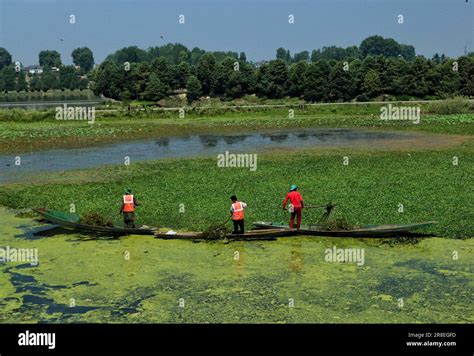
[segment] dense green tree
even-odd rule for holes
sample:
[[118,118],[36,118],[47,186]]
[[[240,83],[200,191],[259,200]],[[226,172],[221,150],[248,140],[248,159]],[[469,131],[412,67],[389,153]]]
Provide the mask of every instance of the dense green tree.
[[40,86],[41,82],[41,78],[40,75],[36,74],[35,74],[30,77],[29,87],[30,91],[39,91],[41,90]]
[[428,76],[429,66],[427,61],[422,57],[418,57],[410,63],[409,72],[415,79],[415,81],[412,87],[414,89],[407,94],[409,95],[417,96],[421,98],[428,95],[430,88],[430,84],[428,80]]
[[16,82],[16,73],[15,69],[12,64],[3,68],[0,73],[1,81],[1,87],[0,89],[4,91],[11,91],[15,90]]
[[259,76],[258,93],[260,95],[269,98],[281,98],[285,96],[287,92],[288,80],[289,75],[287,66],[282,59],[277,59],[269,62],[269,63],[262,66],[259,69],[258,78]]
[[86,73],[88,72],[93,68],[94,64],[94,59],[92,51],[87,47],[81,47],[83,48],[78,48],[74,49],[71,55],[73,60],[73,62],[76,66],[80,66],[81,70],[82,73]]
[[356,46],[350,46],[346,48],[345,53],[345,58],[343,59],[350,60],[359,59],[361,56],[359,48]]
[[152,73],[156,74],[156,75],[160,80],[163,84],[171,88],[175,86],[174,81],[175,79],[173,75],[172,67],[169,63],[168,60],[162,57],[159,57],[154,59],[151,63],[151,67]]
[[71,89],[69,90],[78,89],[79,87],[79,82],[80,80],[77,72],[74,67],[75,66],[62,66],[59,72],[59,82],[58,87],[61,89]]
[[329,77],[329,88],[328,99],[331,101],[348,101],[352,99],[355,95],[356,86],[355,83],[355,78],[350,70],[345,70],[342,61],[332,68]]
[[17,73],[17,76],[15,89],[17,92],[24,91],[28,90],[28,84],[26,80],[26,76],[24,72],[22,71],[21,71]]
[[342,60],[347,59],[347,57],[346,50],[343,48],[335,46],[331,46],[329,47],[324,47],[320,50],[313,50],[312,54],[311,55],[311,62],[315,62],[319,60],[335,60],[339,61]]
[[54,50],[42,50],[39,54],[39,66],[55,67],[59,68],[62,64],[61,61],[59,52],[58,52]]
[[407,68],[411,65],[403,59],[397,58],[391,58],[386,60],[383,66],[378,68],[378,72],[381,78],[382,88],[383,93],[393,95],[401,94],[404,89],[397,86],[398,80],[408,69]]
[[96,68],[93,74],[93,83],[91,84],[91,88],[96,95],[103,94],[105,97],[120,100],[124,85],[125,70],[124,70],[122,65],[119,65],[111,61],[105,61],[97,68]]
[[280,48],[277,49],[276,54],[276,59],[279,59],[286,63],[290,63],[292,60],[291,56],[290,51],[280,47]]
[[169,88],[167,84],[160,80],[159,76],[153,72],[149,78],[146,88],[143,94],[143,99],[151,101],[158,101],[162,99],[167,95]]
[[194,101],[199,99],[202,94],[202,91],[201,84],[198,78],[193,75],[191,75],[188,80],[187,83],[186,87],[187,91],[187,100],[190,104]]
[[173,43],[169,43],[159,47],[152,47],[147,50],[147,56],[149,61],[159,57],[163,58],[167,60],[169,64],[178,64],[184,61],[189,62],[191,54],[187,48],[187,47],[181,44],[177,43],[171,44]]
[[240,52],[239,59],[241,62],[246,62],[247,60],[245,52]]
[[415,49],[413,46],[409,45],[400,44],[400,54],[404,59],[409,61],[413,60],[416,56]]
[[132,98],[139,99],[141,94],[145,91],[148,80],[150,75],[152,71],[151,67],[148,63],[139,63],[133,66],[131,75],[134,80],[126,87],[131,94]]
[[52,90],[59,89],[59,82],[57,73],[52,71],[47,67],[46,67],[40,77],[40,82],[39,86],[42,91],[47,92],[48,90]]
[[276,59],[279,59],[285,62],[287,61],[287,50],[281,47],[276,50]]
[[210,53],[205,53],[199,60],[196,66],[196,73],[202,87],[202,91],[203,95],[209,95],[214,88],[216,81],[216,75],[217,63],[216,59],[214,55]]
[[191,50],[190,60],[191,58],[191,63],[192,65],[196,65],[200,59],[205,53],[205,51],[196,47]]
[[249,93],[253,93],[255,91],[255,87],[256,81],[254,69],[250,64],[242,62],[240,66],[238,71],[235,70],[231,72],[225,86],[225,96],[229,98],[239,98]]
[[329,77],[331,69],[327,61],[321,60],[316,62],[309,65],[306,72],[305,76],[304,95],[304,99],[308,101],[323,101],[327,99],[329,92]]
[[377,96],[382,93],[383,88],[382,87],[382,82],[381,82],[379,73],[375,70],[369,70],[365,75],[363,79],[362,85],[364,92],[368,97],[372,98]]
[[395,40],[390,38],[386,39],[381,36],[375,35],[377,36],[371,36],[363,40],[360,45],[360,51],[362,56],[366,57],[370,55],[374,56],[381,55],[387,57],[396,57],[400,55],[401,51],[400,44]]
[[181,63],[175,66],[177,88],[186,88],[186,86],[188,79],[190,75],[190,65],[186,62],[181,62]]
[[10,65],[12,62],[12,58],[10,53],[4,48],[0,47],[0,70],[1,70],[5,67]]
[[[460,94],[470,96],[474,96],[474,55],[470,55],[459,58],[458,62],[459,70],[459,90]],[[470,53],[474,54],[474,52]]]
[[304,95],[305,83],[305,77],[308,66],[308,63],[305,61],[301,61],[294,64],[290,67],[289,74],[289,93],[291,96],[298,97]]
[[230,57],[226,57],[221,63],[217,63],[215,68],[213,89],[212,87],[211,95],[221,95],[225,93],[228,83],[230,77],[235,70],[235,66],[238,61],[234,58]]
[[227,51],[212,51],[214,52],[209,52],[207,53],[213,54],[216,59],[217,62],[221,62],[227,58],[229,57],[235,59],[233,60],[238,60],[238,54],[237,52]]
[[179,64],[184,63],[189,64],[191,56],[191,53],[188,51],[181,51],[179,55]]
[[458,65],[459,83],[459,93],[462,95],[474,96],[474,56],[470,52],[467,56],[464,56],[457,59]]
[[[434,91],[433,94],[443,98],[451,96],[459,91],[460,83],[460,75],[459,71],[455,71],[452,62],[447,61],[438,65],[434,69],[430,74],[431,87]],[[408,85],[407,92],[411,95],[415,95],[418,93],[417,88],[413,83],[413,87]],[[410,77],[415,77],[416,72],[415,74],[411,69],[409,73]]]
[[148,55],[146,51],[135,46],[130,46],[118,50],[114,53],[108,56],[105,61],[110,62],[114,62],[117,64],[122,65],[126,62],[133,63],[138,63],[146,61],[148,57]]
[[308,61],[310,60],[310,56],[308,51],[301,51],[303,52],[295,53],[294,55],[293,62],[298,63],[296,62],[304,61]]

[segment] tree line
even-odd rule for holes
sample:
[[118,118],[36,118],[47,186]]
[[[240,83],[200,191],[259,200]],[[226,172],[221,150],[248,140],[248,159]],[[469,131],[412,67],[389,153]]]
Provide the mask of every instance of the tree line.
[[[257,63],[247,61],[245,52],[207,52],[196,47],[190,50],[182,44],[169,44],[144,50],[134,46],[123,48],[108,56],[99,66],[85,65],[92,56],[83,51],[74,60],[91,81],[89,86],[95,93],[119,100],[136,100],[157,101],[170,95],[186,90],[188,102],[193,102],[203,96],[208,96],[232,99],[250,95],[273,99],[288,97],[295,97],[310,101],[332,102],[356,100],[366,101],[385,95],[401,100],[413,98],[427,99],[444,98],[457,95],[474,96],[474,53],[455,59],[436,54],[430,59],[417,55],[413,46],[398,43],[394,39],[372,36],[362,41],[361,45],[344,48],[333,46],[311,51],[304,51],[291,55],[290,51],[283,48],[276,49],[276,59]],[[39,64],[57,67],[60,63],[59,53],[52,51],[44,51]],[[11,68],[11,64],[6,66],[0,49],[0,84],[6,68]]]
[[89,83],[87,75],[94,66],[94,60],[92,51],[86,47],[76,48],[71,54],[74,65],[63,65],[60,56],[59,52],[52,50],[44,50],[40,52],[38,56],[41,73],[30,73],[29,69],[35,70],[37,66],[29,67],[24,67],[21,63],[17,62],[13,63],[11,54],[4,48],[0,48],[0,91],[45,91],[59,89],[81,90],[88,88]]

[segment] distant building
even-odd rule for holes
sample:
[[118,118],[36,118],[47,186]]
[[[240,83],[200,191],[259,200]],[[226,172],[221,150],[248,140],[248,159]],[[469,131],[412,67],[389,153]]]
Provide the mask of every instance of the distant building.
[[256,68],[260,68],[261,66],[266,64],[270,62],[269,61],[263,60],[258,62],[253,63],[255,67]]
[[43,67],[42,67],[38,65],[31,65],[33,66],[28,66],[23,68],[24,71],[30,74],[42,74],[43,72]]

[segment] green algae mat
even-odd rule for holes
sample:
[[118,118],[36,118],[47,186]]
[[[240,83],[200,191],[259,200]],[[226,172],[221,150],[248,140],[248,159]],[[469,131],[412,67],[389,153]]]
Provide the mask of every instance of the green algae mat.
[[[269,242],[196,243],[176,240],[168,241],[145,236],[131,236],[118,239],[97,239],[72,233],[33,235],[31,232],[49,228],[30,219],[16,217],[11,210],[0,208],[0,250],[27,249],[37,250],[38,264],[21,261],[0,261],[0,323],[75,323],[80,322],[125,323],[474,323],[472,299],[474,288],[474,241],[437,238],[418,239],[409,243],[378,239],[342,239],[291,237]],[[357,250],[358,259],[341,261],[330,253],[349,249]]]

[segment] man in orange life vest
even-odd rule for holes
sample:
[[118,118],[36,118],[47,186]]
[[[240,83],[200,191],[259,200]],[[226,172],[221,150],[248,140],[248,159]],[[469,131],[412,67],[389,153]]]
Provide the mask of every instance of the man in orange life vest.
[[131,189],[127,188],[123,196],[121,209],[119,213],[123,213],[124,220],[124,224],[125,228],[135,228],[135,222],[134,224],[135,217],[134,215],[135,207],[140,205],[133,194]]
[[247,204],[243,202],[238,201],[236,196],[234,195],[230,198],[232,202],[230,213],[232,217],[234,230],[231,232],[234,234],[244,234],[244,210],[247,206]]
[[299,229],[300,227],[302,216],[302,209],[304,205],[303,199],[301,195],[297,190],[298,186],[293,184],[290,188],[290,192],[287,195],[283,203],[283,209],[284,211],[288,200],[290,200],[291,204],[290,209],[289,208],[291,214],[290,219],[290,228],[294,228],[294,221],[295,215],[297,218],[296,229]]

